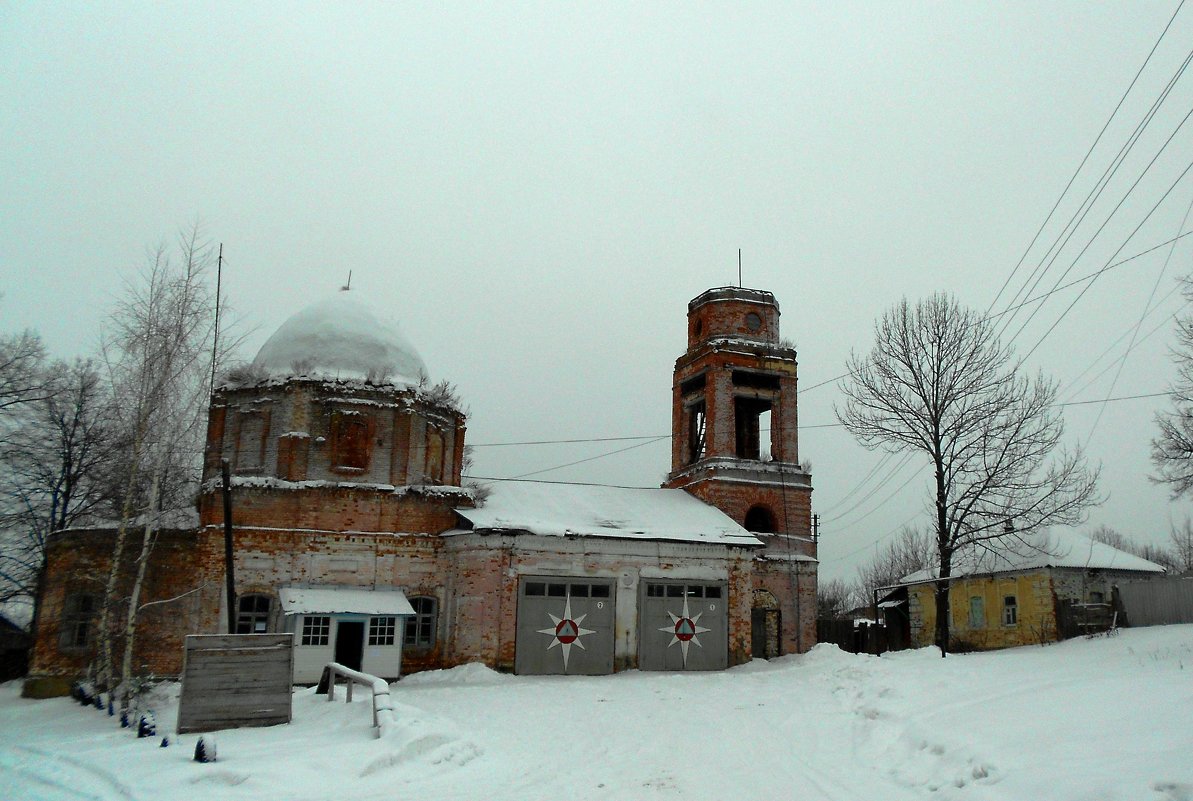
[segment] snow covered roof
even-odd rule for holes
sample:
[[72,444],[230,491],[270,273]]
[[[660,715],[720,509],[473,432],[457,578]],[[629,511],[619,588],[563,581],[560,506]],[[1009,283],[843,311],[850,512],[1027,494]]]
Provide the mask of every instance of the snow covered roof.
[[496,482],[481,508],[462,508],[455,510],[476,529],[525,531],[542,536],[568,536],[681,541],[725,545],[758,546],[762,543],[721,511],[678,489],[625,488],[582,485],[508,482]]
[[349,613],[379,615],[412,616],[415,612],[402,591],[396,590],[378,591],[354,588],[306,588],[289,587],[278,590],[282,609],[285,614],[320,614]]
[[299,311],[284,322],[262,347],[253,362],[253,367],[267,371],[271,377],[290,376],[319,377],[348,380],[365,380],[415,383],[428,372],[419,354],[401,332],[396,321],[379,313],[364,302],[360,293],[341,291]]
[[[1165,569],[1158,564],[1089,538],[1069,529],[1059,529],[1031,533],[993,552],[985,550],[960,554],[955,558],[952,572],[954,576],[964,576],[1057,567],[1163,573]],[[916,583],[934,579],[939,571],[935,567],[910,574],[902,579],[903,583]]]

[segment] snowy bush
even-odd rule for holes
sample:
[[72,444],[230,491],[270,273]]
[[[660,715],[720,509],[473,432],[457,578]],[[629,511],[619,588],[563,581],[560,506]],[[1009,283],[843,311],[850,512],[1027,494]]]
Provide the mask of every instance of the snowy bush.
[[148,711],[140,716],[138,723],[137,732],[138,738],[152,737],[156,735],[156,722],[152,712]]

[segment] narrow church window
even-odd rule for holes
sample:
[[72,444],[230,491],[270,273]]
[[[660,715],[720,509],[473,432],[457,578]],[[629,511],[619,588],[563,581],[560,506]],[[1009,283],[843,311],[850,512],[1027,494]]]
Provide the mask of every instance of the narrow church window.
[[391,646],[395,643],[396,617],[392,616],[370,617],[368,640],[369,646]]
[[258,594],[244,595],[238,600],[238,611],[236,633],[240,634],[267,633],[271,604],[270,596]]
[[426,479],[429,484],[443,484],[444,441],[442,433],[436,429],[428,427],[427,432],[426,463]]
[[693,463],[704,457],[706,452],[706,408],[703,400],[690,406],[688,411],[689,419],[688,441],[689,445],[688,462]]
[[344,470],[363,471],[368,469],[371,452],[371,443],[369,419],[359,413],[337,411],[332,414],[331,426],[332,462],[333,468]]
[[242,412],[239,417],[235,457],[235,465],[238,472],[251,472],[260,470],[263,466],[267,424],[266,415],[260,411]]
[[735,420],[736,454],[739,458],[757,460],[761,458],[761,447],[760,434],[761,428],[760,419],[762,414],[771,410],[771,402],[765,399],[739,397],[735,399]]
[[89,645],[94,636],[94,620],[99,605],[97,595],[77,593],[67,597],[60,631],[60,648],[82,648]]
[[428,596],[410,598],[410,603],[416,615],[406,618],[403,641],[404,645],[423,647],[428,647],[434,644],[436,636],[437,598]]
[[329,644],[330,624],[330,616],[304,616],[301,643],[305,646],[325,646]]

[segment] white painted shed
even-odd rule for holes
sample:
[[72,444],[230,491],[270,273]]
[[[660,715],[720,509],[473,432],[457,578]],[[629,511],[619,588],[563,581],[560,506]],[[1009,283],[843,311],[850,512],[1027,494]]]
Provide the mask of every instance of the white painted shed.
[[294,683],[316,683],[325,665],[332,661],[386,679],[395,680],[400,676],[404,623],[416,613],[404,593],[398,590],[370,590],[347,587],[285,587],[278,592],[285,621],[285,630],[294,633]]

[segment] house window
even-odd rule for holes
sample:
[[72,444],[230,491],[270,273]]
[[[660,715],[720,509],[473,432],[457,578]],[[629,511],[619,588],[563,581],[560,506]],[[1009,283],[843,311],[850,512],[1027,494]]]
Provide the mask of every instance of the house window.
[[254,594],[243,596],[239,599],[236,632],[238,634],[266,633],[268,628],[271,604],[271,598],[266,595]]
[[60,632],[60,648],[83,648],[89,645],[94,635],[95,616],[99,606],[98,596],[90,594],[72,594],[66,598]]
[[433,597],[424,596],[411,598],[410,602],[415,612],[414,616],[406,618],[403,643],[407,645],[419,647],[428,647],[434,644],[436,632],[437,600]]
[[1089,603],[1094,604],[1103,604],[1105,601],[1104,593],[1100,591],[1089,591]]
[[1003,624],[1008,626],[1017,625],[1017,601],[1015,596],[1005,596],[1003,608]]
[[373,646],[392,646],[395,642],[396,617],[391,616],[371,617],[369,625],[368,645]]
[[969,601],[969,629],[982,629],[986,626],[984,607],[984,598],[980,596],[972,596]]
[[330,616],[304,616],[303,621],[301,644],[305,646],[325,646],[329,644],[330,624]]

